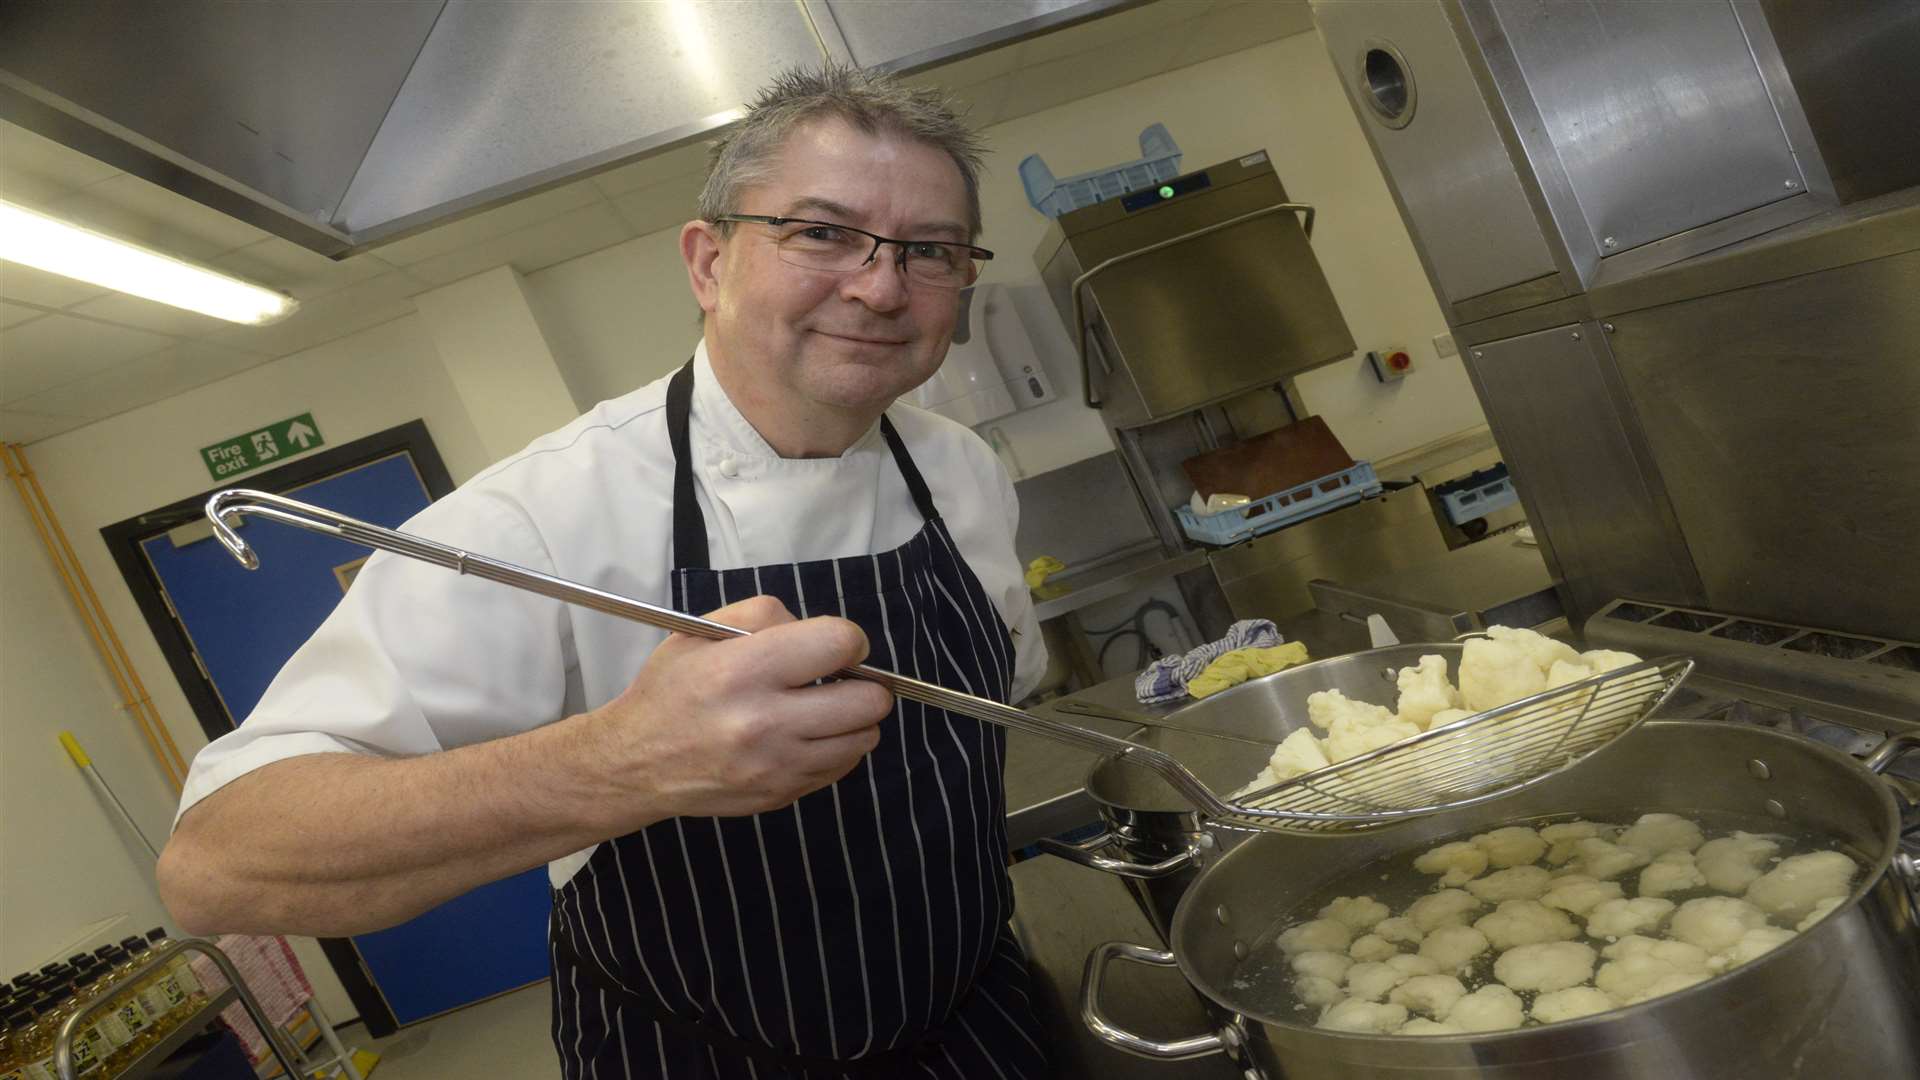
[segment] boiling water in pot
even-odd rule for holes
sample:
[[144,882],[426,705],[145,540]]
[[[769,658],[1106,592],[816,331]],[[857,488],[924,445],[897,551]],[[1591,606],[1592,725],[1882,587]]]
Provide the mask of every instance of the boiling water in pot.
[[[1818,919],[1839,900],[1811,903],[1812,893],[1838,893],[1842,900],[1859,878],[1859,857],[1848,852],[1853,877],[1835,885],[1849,870],[1829,853],[1838,849],[1834,839],[1806,832],[1780,832],[1774,819],[1720,812],[1702,812],[1686,815],[1707,842],[1741,833],[1763,838],[1776,846],[1768,854],[1746,846],[1746,865],[1769,880],[1754,897],[1759,901],[1752,910],[1735,901],[1721,900],[1694,906],[1676,927],[1672,919],[1689,901],[1712,897],[1740,897],[1744,889],[1718,889],[1706,884],[1687,884],[1658,894],[1675,906],[1656,919],[1648,908],[1642,926],[1621,926],[1622,915],[1633,908],[1609,907],[1599,929],[1587,925],[1598,908],[1579,913],[1564,909],[1578,936],[1552,938],[1585,944],[1599,955],[1625,934],[1607,934],[1605,930],[1622,930],[1655,939],[1667,939],[1676,929],[1685,928],[1685,938],[1717,946],[1707,961],[1712,970],[1682,965],[1693,982],[1758,958],[1761,953],[1784,942],[1795,927]],[[1370,1033],[1396,1033],[1401,1025],[1381,1011],[1349,1004],[1340,1016],[1328,1017],[1328,984],[1319,984],[1320,1001],[1304,1000],[1299,991],[1302,983],[1279,940],[1282,933],[1314,919],[1339,897],[1366,897],[1385,905],[1391,918],[1404,916],[1415,902],[1440,890],[1437,872],[1417,869],[1414,863],[1441,846],[1515,826],[1536,830],[1552,825],[1582,820],[1600,824],[1600,838],[1616,841],[1633,822],[1559,815],[1510,821],[1478,833],[1446,838],[1369,863],[1333,881],[1264,932],[1234,971],[1231,984],[1246,1009],[1270,1017],[1293,1017],[1298,1023],[1340,1026],[1358,1012]],[[1615,990],[1607,999],[1585,990],[1583,1015],[1644,1000],[1688,985],[1687,978],[1676,978],[1663,985],[1640,985],[1622,992],[1627,967],[1601,979],[1599,990]],[[1442,964],[1436,974],[1455,976],[1469,994],[1496,983],[1496,961],[1502,954],[1503,937],[1459,969]],[[1442,1034],[1433,1021],[1446,1025],[1450,1004],[1423,1002],[1406,1015],[1415,1025],[1404,1034]],[[1740,925],[1704,922],[1709,913],[1742,915],[1750,925],[1764,914],[1763,926],[1774,928],[1734,947],[1723,935],[1741,936]],[[1622,901],[1641,897],[1642,865],[1621,872],[1591,875],[1618,883]],[[1560,881],[1569,873],[1589,869],[1584,855],[1576,854],[1555,865],[1545,856],[1519,866],[1538,866]],[[1480,889],[1497,898],[1497,883],[1487,880],[1500,870],[1490,866],[1455,884],[1455,888]],[[1515,988],[1528,1027],[1542,1022],[1533,1013],[1544,990]],[[1487,1021],[1470,1008],[1460,1018],[1468,1030],[1495,1030],[1513,1025],[1500,1021]],[[1725,854],[1730,841],[1705,849],[1719,872],[1712,878],[1721,885],[1740,879],[1710,857]],[[1469,925],[1496,911],[1497,903],[1490,899],[1454,922]],[[1702,848],[1700,838],[1664,857],[1679,864],[1692,865],[1692,851]],[[1591,987],[1613,958],[1594,955],[1594,967],[1577,986]],[[1342,984],[1338,992],[1357,1001],[1369,998],[1365,984]],[[1573,1017],[1552,1015],[1576,1000],[1562,995],[1543,1010],[1553,1020]],[[1826,870],[1825,884],[1812,884],[1798,871],[1802,868]],[[1422,946],[1405,941],[1394,945],[1398,955],[1414,955]],[[1698,959],[1691,945],[1677,946],[1689,965]],[[1390,1002],[1389,993],[1371,995],[1371,1001]],[[1329,942],[1318,941],[1311,949],[1324,953]],[[1673,815],[1650,815],[1641,821],[1663,820]],[[1356,939],[1368,931],[1350,926]],[[1297,956],[1302,953],[1296,941],[1289,940]],[[1604,852],[1591,852],[1597,861],[1606,858]],[[1383,948],[1377,940],[1368,942],[1370,949]],[[1773,873],[1789,860],[1786,871]],[[1682,870],[1680,882],[1690,880]]]

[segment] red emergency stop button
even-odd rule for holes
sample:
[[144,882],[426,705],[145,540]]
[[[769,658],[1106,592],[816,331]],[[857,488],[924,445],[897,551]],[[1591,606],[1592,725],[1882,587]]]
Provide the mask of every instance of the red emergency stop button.
[[1399,371],[1404,371],[1411,367],[1411,356],[1405,351],[1394,351],[1388,355],[1387,360],[1389,367]]

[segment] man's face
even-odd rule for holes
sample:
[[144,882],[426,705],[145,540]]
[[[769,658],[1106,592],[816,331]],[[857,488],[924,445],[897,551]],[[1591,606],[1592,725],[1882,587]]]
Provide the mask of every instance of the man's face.
[[[957,317],[958,291],[911,283],[896,263],[897,247],[886,245],[869,265],[849,273],[806,269],[780,261],[775,242],[781,231],[761,224],[734,223],[712,262],[712,285],[701,297],[711,339],[731,370],[757,382],[756,395],[791,394],[816,407],[877,411],[932,376],[944,358]],[[892,134],[867,134],[835,118],[809,124],[790,135],[770,180],[745,191],[736,212],[828,221],[902,239],[968,242],[966,192],[957,166],[942,150]]]

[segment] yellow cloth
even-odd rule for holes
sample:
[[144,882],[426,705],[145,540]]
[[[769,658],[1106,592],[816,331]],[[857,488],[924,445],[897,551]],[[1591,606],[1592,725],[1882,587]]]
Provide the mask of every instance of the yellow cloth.
[[1028,565],[1024,575],[1026,583],[1031,590],[1040,588],[1048,576],[1065,569],[1065,564],[1056,558],[1049,556],[1042,556],[1032,560]]
[[1300,642],[1289,642],[1281,645],[1262,648],[1247,648],[1230,651],[1217,658],[1198,675],[1187,683],[1187,691],[1195,698],[1202,698],[1235,686],[1249,679],[1265,676],[1307,661],[1309,657],[1306,647]]

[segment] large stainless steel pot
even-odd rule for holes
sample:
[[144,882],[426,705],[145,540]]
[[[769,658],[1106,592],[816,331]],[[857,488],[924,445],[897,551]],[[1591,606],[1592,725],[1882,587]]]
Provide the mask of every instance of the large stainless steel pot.
[[[1920,868],[1898,849],[1898,811],[1888,788],[1873,775],[1920,738],[1899,735],[1862,765],[1850,757],[1804,739],[1767,730],[1715,722],[1653,721],[1576,768],[1510,798],[1354,836],[1268,834],[1252,837],[1206,869],[1180,902],[1170,930],[1171,952],[1112,942],[1090,955],[1082,999],[1084,1017],[1094,1032],[1118,1047],[1147,1056],[1182,1058],[1225,1050],[1256,1069],[1292,1080],[1344,1080],[1470,1077],[1480,1080],[1731,1080],[1920,1076]],[[1651,810],[1756,815],[1834,839],[1869,868],[1853,899],[1821,923],[1759,960],[1667,997],[1579,1021],[1503,1032],[1441,1037],[1376,1037],[1324,1031],[1265,1011],[1273,1006],[1232,985],[1242,958],[1277,920],[1298,914],[1303,900],[1369,861],[1513,818],[1566,812],[1624,821]],[[1219,1030],[1172,1043],[1141,1039],[1106,1017],[1098,998],[1106,966],[1116,957],[1179,968],[1199,991],[1235,1020]]]
[[[1264,765],[1274,746],[1294,730],[1307,725],[1306,699],[1314,692],[1336,688],[1351,699],[1393,707],[1397,701],[1396,671],[1426,655],[1441,655],[1448,660],[1449,677],[1456,680],[1461,644],[1426,644],[1380,648],[1300,665],[1173,709],[1148,709],[1137,717],[1152,725],[1132,740],[1171,753],[1217,792],[1232,792],[1247,783]],[[1085,788],[1098,808],[1105,828],[1099,835],[1075,845],[1043,839],[1042,850],[1122,877],[1151,922],[1166,941],[1177,902],[1208,863],[1252,834],[1212,825],[1149,770],[1107,758],[1093,764]],[[1086,714],[1124,720],[1131,717],[1097,709],[1083,709]]]

